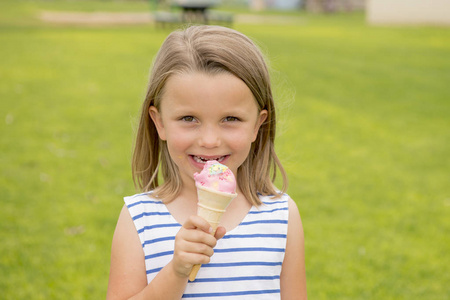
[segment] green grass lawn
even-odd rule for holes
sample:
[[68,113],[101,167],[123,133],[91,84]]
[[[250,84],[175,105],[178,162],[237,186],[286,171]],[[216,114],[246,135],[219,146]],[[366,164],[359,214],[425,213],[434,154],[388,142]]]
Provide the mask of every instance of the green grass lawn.
[[[235,24],[235,28],[255,39],[262,47],[270,59],[280,118],[277,149],[290,177],[289,193],[298,204],[305,229],[308,294],[310,299],[449,299],[450,171],[450,29],[435,27],[373,27],[366,25],[362,14],[315,16],[300,13],[301,22],[290,25]],[[136,118],[144,95],[151,61],[168,31],[155,29],[152,24],[136,26],[67,26],[43,24],[36,18],[40,10],[127,11],[146,11],[148,3],[91,1],[9,1],[0,2],[0,200],[0,292],[2,299],[101,299],[105,297],[109,268],[110,243],[123,197],[135,193],[130,174],[130,158]]]

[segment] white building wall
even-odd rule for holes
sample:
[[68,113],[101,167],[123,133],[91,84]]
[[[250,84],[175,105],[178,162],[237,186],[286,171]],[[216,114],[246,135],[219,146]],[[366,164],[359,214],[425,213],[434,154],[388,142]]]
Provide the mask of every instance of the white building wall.
[[450,25],[450,0],[367,0],[366,9],[368,22],[374,24],[434,24],[438,25],[441,24]]

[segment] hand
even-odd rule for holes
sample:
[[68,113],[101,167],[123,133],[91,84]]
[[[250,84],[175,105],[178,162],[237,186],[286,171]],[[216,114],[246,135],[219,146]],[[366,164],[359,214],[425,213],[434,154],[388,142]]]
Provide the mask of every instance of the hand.
[[188,277],[193,265],[198,264],[205,264],[209,263],[210,259],[214,252],[213,250],[218,240],[225,235],[226,231],[224,227],[218,227],[214,236],[211,235],[212,229],[209,223],[199,216],[191,216],[183,225],[175,237],[174,255],[171,264],[176,274],[181,277]]

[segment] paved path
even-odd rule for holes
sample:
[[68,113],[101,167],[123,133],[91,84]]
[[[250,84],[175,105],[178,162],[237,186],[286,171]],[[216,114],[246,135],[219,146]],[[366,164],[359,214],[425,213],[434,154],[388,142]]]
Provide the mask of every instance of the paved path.
[[[148,12],[139,13],[97,12],[88,13],[82,12],[66,12],[42,11],[39,16],[39,19],[45,22],[60,24],[89,25],[120,25],[145,24],[153,22],[153,14]],[[235,23],[258,24],[283,24],[302,23],[302,17],[290,16],[258,15],[243,14],[237,14],[234,19]]]

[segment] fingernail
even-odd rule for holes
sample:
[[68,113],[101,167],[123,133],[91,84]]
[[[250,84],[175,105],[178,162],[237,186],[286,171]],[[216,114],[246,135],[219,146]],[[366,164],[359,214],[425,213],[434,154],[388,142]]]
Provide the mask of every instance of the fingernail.
[[209,229],[209,233],[212,233],[213,232],[213,228],[211,226]]

